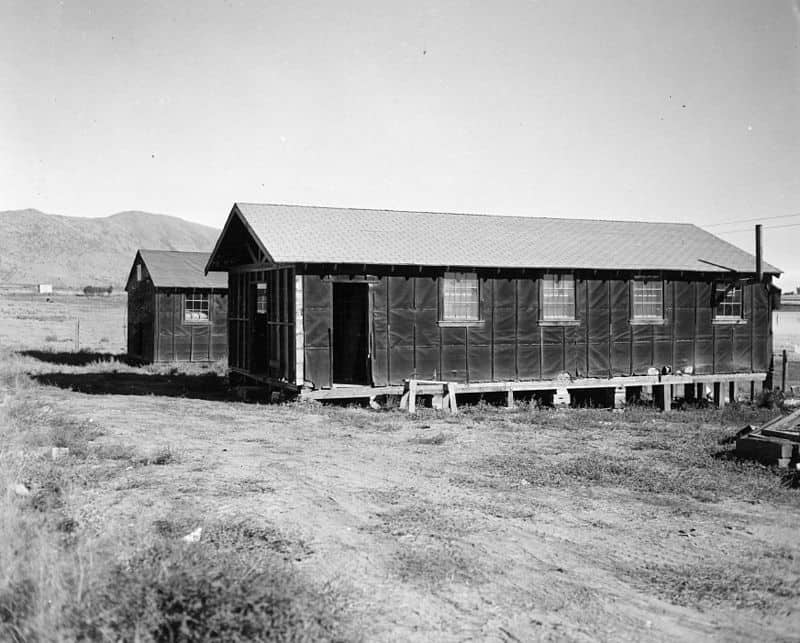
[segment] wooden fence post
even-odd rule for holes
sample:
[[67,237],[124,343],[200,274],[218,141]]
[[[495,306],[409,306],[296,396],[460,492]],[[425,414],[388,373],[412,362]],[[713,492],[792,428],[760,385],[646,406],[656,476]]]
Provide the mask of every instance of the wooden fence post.
[[782,360],[781,383],[781,391],[785,393],[786,389],[787,373],[788,367],[787,354],[787,350],[783,348],[782,355]]

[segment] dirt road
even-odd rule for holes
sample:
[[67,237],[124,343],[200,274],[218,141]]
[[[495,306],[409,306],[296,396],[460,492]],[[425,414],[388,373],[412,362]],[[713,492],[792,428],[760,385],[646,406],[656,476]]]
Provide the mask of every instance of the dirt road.
[[[712,465],[742,484],[729,492],[712,479],[701,478],[700,463],[682,463],[680,436],[690,441],[707,428],[653,413],[649,420],[592,412],[543,412],[478,410],[451,417],[292,406],[279,407],[150,396],[90,395],[42,386],[35,393],[46,403],[101,428],[96,448],[125,444],[145,453],[169,446],[176,457],[169,465],[133,468],[80,498],[86,522],[131,524],[131,538],[166,519],[187,531],[212,521],[253,521],[276,528],[286,538],[286,554],[309,580],[331,584],[341,593],[366,640],[791,640],[800,632],[800,542],[795,534],[800,505],[788,495],[771,502],[749,470],[739,474],[735,464],[721,461]],[[687,477],[695,476],[691,494],[679,492]]]

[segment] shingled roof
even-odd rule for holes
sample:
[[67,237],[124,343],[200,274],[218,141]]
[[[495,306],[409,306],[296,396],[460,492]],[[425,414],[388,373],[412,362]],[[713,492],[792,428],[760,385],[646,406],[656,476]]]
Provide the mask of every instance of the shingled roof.
[[205,274],[204,269],[210,257],[210,253],[155,250],[140,249],[137,254],[141,256],[153,283],[155,287],[164,288],[227,289],[227,274],[222,272],[212,272]]
[[[240,217],[265,252],[277,263],[317,263],[446,266],[503,268],[694,271],[755,273],[755,259],[751,254],[691,224],[673,223],[435,213],[266,204],[236,203],[229,217]],[[215,255],[225,234],[224,230],[207,267],[215,270]],[[779,274],[780,269],[763,262],[763,272]]]

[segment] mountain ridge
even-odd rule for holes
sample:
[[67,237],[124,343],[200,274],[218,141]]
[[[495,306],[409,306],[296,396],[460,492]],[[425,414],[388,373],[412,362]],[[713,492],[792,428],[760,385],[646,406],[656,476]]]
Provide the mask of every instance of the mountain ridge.
[[0,211],[0,283],[27,285],[39,283],[50,283],[60,287],[83,287],[89,285],[111,285],[117,288],[124,287],[137,248],[204,252],[211,252],[219,233],[218,229],[189,221],[170,215],[128,210],[97,218],[78,217],[46,213],[33,208]]

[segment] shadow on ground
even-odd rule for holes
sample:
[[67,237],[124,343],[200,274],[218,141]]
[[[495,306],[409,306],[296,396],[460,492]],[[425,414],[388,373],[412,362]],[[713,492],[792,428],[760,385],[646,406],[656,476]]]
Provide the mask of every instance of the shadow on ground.
[[218,401],[233,401],[237,399],[227,385],[225,379],[213,373],[199,375],[189,374],[153,374],[114,372],[98,373],[48,373],[31,375],[32,379],[44,385],[54,386],[82,393],[102,395],[110,394],[117,395],[150,395],[172,397],[180,397]]
[[123,353],[118,354],[87,351],[82,350],[77,352],[59,352],[36,350],[19,351],[20,355],[31,357],[37,360],[53,364],[73,366],[85,366],[97,362],[107,362],[114,361],[130,365],[140,365],[139,361]]

